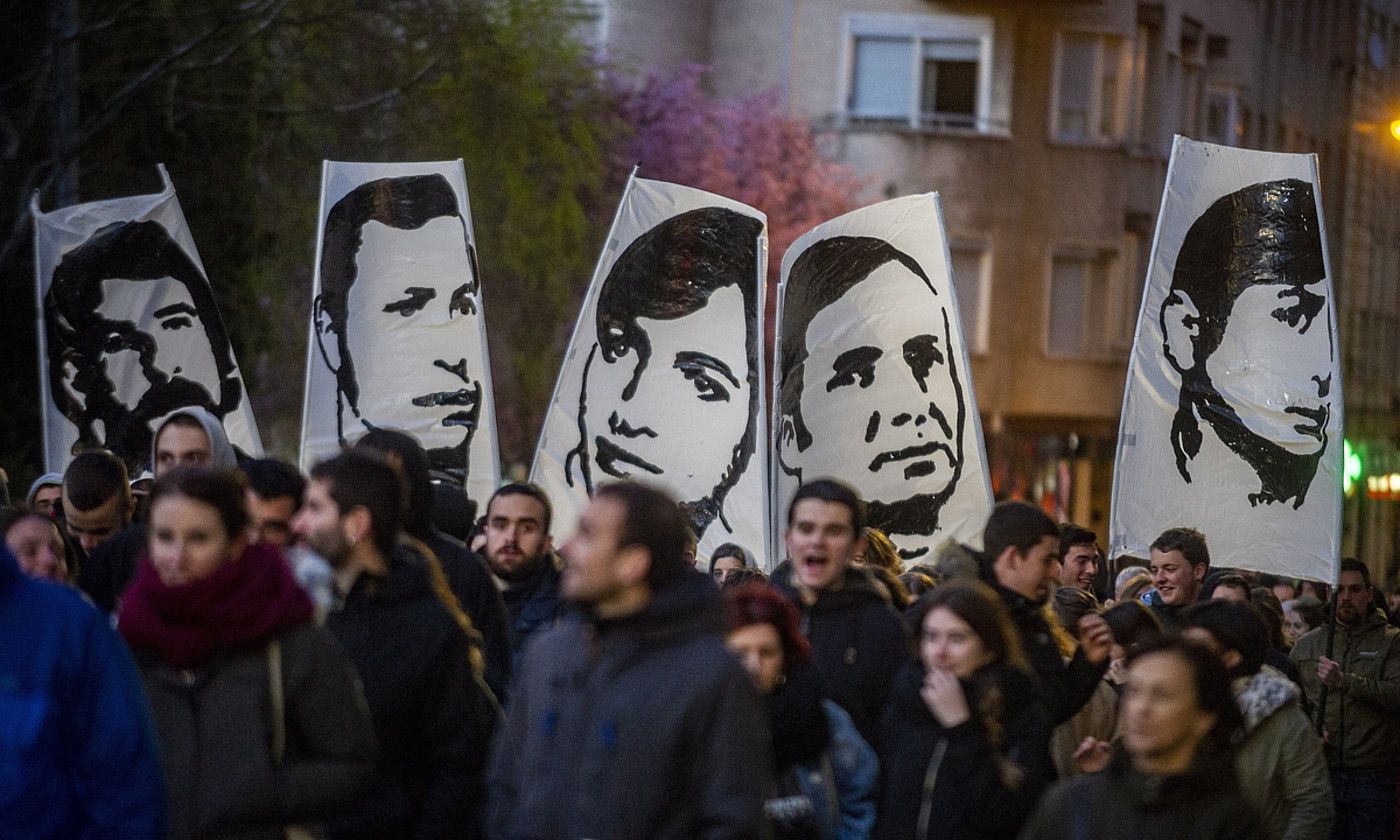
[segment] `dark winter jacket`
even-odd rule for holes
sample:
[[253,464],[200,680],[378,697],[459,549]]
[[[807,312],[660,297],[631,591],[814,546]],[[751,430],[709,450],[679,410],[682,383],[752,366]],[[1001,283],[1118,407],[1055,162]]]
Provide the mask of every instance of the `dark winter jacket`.
[[506,610],[501,596],[483,560],[463,543],[434,528],[425,542],[439,559],[451,590],[481,636],[481,648],[485,663],[484,680],[498,699],[504,701],[511,674],[510,634]]
[[330,824],[332,838],[467,838],[480,836],[483,799],[482,774],[496,714],[482,683],[473,675],[467,636],[433,593],[424,558],[402,544],[393,555],[387,576],[361,574],[342,603],[328,614],[326,624],[345,649],[360,675],[380,748],[380,759],[365,797]]
[[1106,770],[1062,781],[1049,791],[1022,832],[1019,840],[1269,840],[1260,820],[1239,789],[1234,770],[1227,756],[1198,756],[1196,763],[1183,774],[1163,778],[1145,775],[1134,768],[1125,752],[1118,752]]
[[[162,581],[148,560],[143,560],[122,601],[118,627],[137,657],[156,726],[170,807],[169,838],[281,838],[286,825],[317,822],[346,805],[368,779],[374,760],[374,743],[368,714],[351,665],[328,631],[311,623],[312,605],[292,577],[280,550],[270,545],[251,546],[204,577],[175,585]],[[282,758],[275,756],[275,732],[283,737]],[[271,681],[279,674],[280,704]]]
[[106,617],[70,588],[25,577],[11,554],[0,540],[0,835],[42,840],[77,838],[149,840],[163,836],[166,814],[162,779],[148,707],[132,659]]
[[868,840],[874,825],[879,767],[875,752],[860,736],[845,709],[822,697],[820,675],[809,663],[788,667],[784,679],[767,699],[773,746],[774,778],[770,796],[763,805],[772,840]]
[[1025,654],[1031,666],[1054,724],[1058,725],[1072,718],[1092,698],[1109,664],[1108,659],[1097,665],[1090,662],[1078,648],[1067,663],[1056,644],[1041,606],[993,581],[989,583],[1002,598],[1020,635]]
[[1254,675],[1234,680],[1235,697],[1246,722],[1243,735],[1237,746],[1235,765],[1243,793],[1261,817],[1267,834],[1276,840],[1326,840],[1330,836],[1335,813],[1331,785],[1321,742],[1299,704],[1300,691],[1291,680],[1267,666]]
[[[882,781],[879,816],[874,837],[884,840],[924,840],[941,837],[950,840],[997,840],[1014,836],[1055,774],[1049,751],[1052,725],[1031,677],[1017,670],[993,665],[972,682],[962,681],[973,719],[947,730],[930,711],[920,692],[926,675],[922,667],[911,663],[900,673],[882,724],[880,754]],[[1002,733],[994,745],[978,714],[979,701],[987,690],[1001,691]]]
[[655,593],[640,613],[607,622],[572,613],[539,633],[526,645],[503,732],[495,745],[490,780],[491,836],[500,840],[543,840],[547,838],[606,838],[610,840],[713,840],[757,837],[761,823],[761,804],[770,773],[769,736],[761,703],[746,674],[724,647],[724,618],[718,592],[706,575],[688,571],[681,580]]
[[138,652],[143,681],[153,710],[170,797],[170,838],[261,838],[281,840],[286,824],[319,823],[357,799],[374,766],[375,744],[369,717],[354,671],[343,651],[326,629],[309,623],[282,635],[278,641],[283,691],[282,725],[287,744],[280,769],[271,761],[275,714],[267,649],[218,655],[191,671],[176,670],[151,652]]
[[78,565],[79,572],[76,582],[78,586],[103,612],[112,613],[117,611],[120,597],[135,575],[139,559],[146,552],[147,526],[143,521],[128,526],[109,539],[97,545],[88,557],[80,557]]
[[826,696],[848,711],[860,734],[869,743],[876,743],[882,714],[895,676],[910,656],[905,625],[866,572],[858,568],[848,568],[841,588],[820,593],[813,605],[804,603],[791,580],[791,566],[784,566],[775,572],[772,582],[793,601],[800,611],[802,632],[811,642],[814,663],[823,676]]
[[552,555],[547,555],[536,574],[502,591],[510,627],[511,650],[513,663],[517,662],[523,651],[525,641],[539,629],[560,617],[567,608],[560,592],[560,571],[554,564]]
[[[1366,769],[1393,768],[1400,764],[1400,630],[1390,626],[1380,610],[1375,610],[1348,628],[1337,626],[1331,658],[1341,665],[1345,678],[1340,690],[1329,690],[1325,712],[1325,726],[1329,736],[1325,744],[1326,759],[1331,769]],[[1317,675],[1318,660],[1326,654],[1326,626],[1317,628],[1300,638],[1291,652],[1291,657],[1299,666],[1306,691],[1316,712],[1319,702],[1321,685]]]

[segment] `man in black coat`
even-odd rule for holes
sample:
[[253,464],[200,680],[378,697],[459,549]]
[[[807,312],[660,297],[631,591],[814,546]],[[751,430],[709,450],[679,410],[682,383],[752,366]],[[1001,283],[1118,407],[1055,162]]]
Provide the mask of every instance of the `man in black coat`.
[[1008,608],[1054,723],[1062,723],[1074,716],[1094,694],[1108,666],[1113,635],[1102,618],[1093,614],[1082,617],[1076,629],[1079,641],[1067,663],[1043,608],[1058,581],[1060,536],[1058,525],[1041,510],[1025,502],[1009,501],[996,504],[984,529],[983,575]]
[[408,495],[403,531],[427,547],[435,556],[451,590],[479,637],[473,640],[481,650],[485,663],[484,679],[496,697],[503,701],[509,685],[511,669],[510,637],[505,606],[482,558],[460,541],[436,528],[433,523],[434,494],[427,452],[413,436],[399,430],[378,428],[368,432],[356,442],[356,448],[366,448],[380,453],[403,475]]
[[340,603],[327,615],[327,625],[357,666],[381,751],[373,782],[358,806],[329,824],[332,838],[476,838],[482,836],[483,770],[497,713],[486,688],[472,670],[469,641],[462,628],[433,591],[425,558],[401,538],[404,485],[388,462],[371,453],[352,450],[317,465],[311,473],[303,506],[293,521],[293,531],[333,566]]
[[865,505],[855,491],[844,483],[820,478],[798,488],[790,505],[785,541],[789,562],[776,572],[772,581],[792,599],[801,613],[801,629],[812,644],[813,661],[822,675],[827,696],[847,711],[866,743],[877,744],[880,719],[896,675],[910,655],[904,624],[867,573],[851,564],[854,557],[865,550]]
[[503,731],[495,746],[490,776],[490,834],[499,840],[588,837],[615,840],[713,840],[759,837],[763,800],[769,789],[769,734],[760,700],[745,673],[724,647],[725,622],[720,597],[712,581],[683,562],[686,519],[676,501],[644,485],[624,481],[599,488],[580,518],[577,532],[564,547],[563,593],[578,608],[527,642]]

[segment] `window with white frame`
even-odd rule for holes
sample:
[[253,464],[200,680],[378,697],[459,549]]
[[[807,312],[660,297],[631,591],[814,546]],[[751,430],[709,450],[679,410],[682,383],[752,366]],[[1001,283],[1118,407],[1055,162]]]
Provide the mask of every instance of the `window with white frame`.
[[989,327],[990,286],[991,278],[990,270],[991,250],[983,243],[959,241],[950,245],[951,269],[962,322],[964,339],[970,353],[986,353]]
[[1088,248],[1066,248],[1053,254],[1049,287],[1046,347],[1048,355],[1062,357],[1101,357],[1107,355],[1113,337],[1105,327],[1104,313],[1111,304],[1110,291],[1117,255],[1114,251]]
[[1203,139],[1209,142],[1225,145],[1237,146],[1241,144],[1243,137],[1243,122],[1239,92],[1230,88],[1208,87],[1205,96],[1205,117]]
[[915,128],[942,128],[991,132],[992,23],[990,17],[934,16],[857,16],[849,21],[851,40],[847,113],[851,122],[900,124]]
[[1059,140],[1078,143],[1108,143],[1120,140],[1124,137],[1132,58],[1125,39],[1113,35],[1068,31],[1060,33],[1057,46],[1057,67],[1053,116],[1053,134]]

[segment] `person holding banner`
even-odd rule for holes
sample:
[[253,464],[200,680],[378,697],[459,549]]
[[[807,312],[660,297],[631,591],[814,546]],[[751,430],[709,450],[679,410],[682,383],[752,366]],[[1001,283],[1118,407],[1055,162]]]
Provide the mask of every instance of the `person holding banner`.
[[[1326,755],[1331,774],[1337,821],[1333,836],[1347,840],[1391,840],[1395,827],[1397,766],[1400,762],[1400,631],[1390,626],[1374,602],[1369,570],[1363,563],[1347,557],[1342,561],[1335,603],[1336,635],[1329,641],[1327,626],[1319,627],[1304,635],[1295,645],[1290,655],[1300,668],[1306,693],[1322,719]],[[1325,705],[1320,701],[1324,686],[1328,691]]]

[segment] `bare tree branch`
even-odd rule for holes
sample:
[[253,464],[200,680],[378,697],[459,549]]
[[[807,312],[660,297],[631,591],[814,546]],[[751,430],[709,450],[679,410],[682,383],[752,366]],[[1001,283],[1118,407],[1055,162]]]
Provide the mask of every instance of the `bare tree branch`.
[[410,91],[439,63],[435,57],[429,60],[410,77],[396,87],[387,89],[353,102],[319,106],[278,108],[256,107],[251,109],[245,104],[226,104],[209,102],[181,97],[181,104],[194,110],[208,112],[249,112],[264,116],[301,116],[323,114],[344,114],[373,108],[392,100]]

